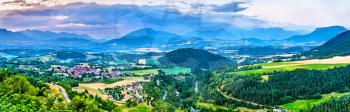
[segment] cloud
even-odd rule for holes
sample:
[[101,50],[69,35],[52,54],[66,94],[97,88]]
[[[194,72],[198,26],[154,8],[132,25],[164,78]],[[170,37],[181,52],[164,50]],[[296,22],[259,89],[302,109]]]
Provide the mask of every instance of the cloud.
[[[224,29],[239,26],[234,23],[236,19],[243,17],[235,14],[219,14],[202,12],[204,13],[188,13],[182,12],[176,7],[170,7],[166,5],[157,5],[153,6],[143,5],[127,5],[123,4],[109,5],[105,5],[93,3],[71,3],[64,5],[59,5],[51,7],[41,7],[24,10],[7,11],[4,15],[0,16],[0,27],[8,28],[14,30],[21,30],[32,29],[45,30],[59,32],[65,32],[83,34],[88,34],[96,38],[117,38],[131,31],[147,27],[153,28],[159,30],[168,31],[181,34],[186,34],[203,29]],[[220,19],[216,18],[220,15]],[[220,6],[216,6],[217,9]]]
[[32,2],[34,1],[20,0],[14,0],[12,1],[4,2],[0,5],[18,5],[24,7],[30,7],[42,5],[42,3],[47,2],[52,0],[42,0],[36,1]]
[[216,12],[239,12],[247,9],[248,7],[244,5],[247,5],[248,2],[232,2],[227,4],[221,5],[212,5],[212,10]]

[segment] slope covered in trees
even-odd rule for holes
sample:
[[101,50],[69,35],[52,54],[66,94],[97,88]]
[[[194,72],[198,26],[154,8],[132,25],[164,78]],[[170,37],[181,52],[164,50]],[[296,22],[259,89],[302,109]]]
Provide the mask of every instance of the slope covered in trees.
[[304,55],[313,58],[325,58],[329,57],[345,55],[349,55],[350,53],[350,31],[348,31],[343,33],[342,33],[337,36],[334,38],[330,40],[321,46],[314,49],[309,52],[304,53]]
[[218,55],[216,55],[207,51],[199,49],[185,48],[187,49],[179,49],[168,53],[164,56],[159,59],[159,61],[162,65],[169,66],[177,66],[191,68],[200,68],[209,69],[218,68],[226,66],[230,66],[234,65],[233,61],[225,57]]
[[255,102],[262,104],[270,105],[274,105],[283,104],[290,102],[297,99],[301,99],[320,98],[320,95],[333,92],[342,92],[349,91],[350,83],[350,75],[348,74],[350,71],[350,65],[345,67],[337,68],[329,70],[319,71],[321,70],[299,70],[288,72],[279,72],[270,74],[268,80],[264,80],[259,76],[230,76],[234,78],[227,79],[228,83],[223,86],[223,90],[233,97]]

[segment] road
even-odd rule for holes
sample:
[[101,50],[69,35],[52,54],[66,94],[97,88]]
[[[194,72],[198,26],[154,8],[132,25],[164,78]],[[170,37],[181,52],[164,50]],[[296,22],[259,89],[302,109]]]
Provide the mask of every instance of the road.
[[71,103],[71,101],[68,94],[64,88],[56,84],[51,84],[59,88],[61,93],[63,96],[66,102],[69,104]]

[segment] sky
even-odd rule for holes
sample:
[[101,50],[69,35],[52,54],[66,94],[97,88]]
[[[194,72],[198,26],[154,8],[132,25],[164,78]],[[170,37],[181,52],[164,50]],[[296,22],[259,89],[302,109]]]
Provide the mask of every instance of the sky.
[[323,27],[335,25],[350,27],[350,7],[348,7],[350,0],[256,0],[0,0],[0,28],[5,28],[13,31],[28,30],[40,30],[58,32],[65,32],[81,34],[87,34],[97,39],[105,39],[116,38],[135,30],[147,27],[180,34],[187,34],[199,30],[210,30],[221,29],[231,31],[238,29],[266,28],[279,27],[289,30],[304,31],[310,31],[318,27]]

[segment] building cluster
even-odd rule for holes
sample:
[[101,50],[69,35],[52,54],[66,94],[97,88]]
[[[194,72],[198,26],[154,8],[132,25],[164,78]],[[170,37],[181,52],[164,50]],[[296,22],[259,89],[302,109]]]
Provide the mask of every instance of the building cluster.
[[67,73],[71,76],[75,78],[79,78],[83,76],[81,75],[87,74],[91,74],[96,76],[113,77],[118,76],[122,74],[123,73],[119,71],[115,71],[112,69],[108,69],[104,70],[100,68],[96,67],[92,67],[88,65],[81,64],[69,68],[69,67],[62,66],[56,65],[51,66],[51,70],[56,73]]

